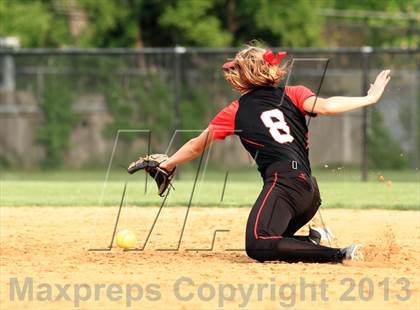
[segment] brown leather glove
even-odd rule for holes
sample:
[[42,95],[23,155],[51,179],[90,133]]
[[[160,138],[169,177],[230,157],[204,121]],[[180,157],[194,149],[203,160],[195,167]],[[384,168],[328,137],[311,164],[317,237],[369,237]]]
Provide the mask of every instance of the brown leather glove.
[[171,181],[173,178],[175,170],[169,171],[158,166],[168,158],[168,156],[164,154],[152,154],[152,155],[140,157],[137,161],[132,162],[127,169],[127,173],[133,174],[138,171],[143,169],[156,181],[158,188],[158,194],[163,197],[165,192],[171,184]]

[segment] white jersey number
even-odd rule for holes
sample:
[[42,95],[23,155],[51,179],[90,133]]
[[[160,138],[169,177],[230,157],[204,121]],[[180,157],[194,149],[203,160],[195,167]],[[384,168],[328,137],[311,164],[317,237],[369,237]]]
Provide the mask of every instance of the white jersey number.
[[290,134],[290,129],[288,125],[285,120],[284,115],[279,109],[274,109],[263,112],[260,117],[265,126],[268,128],[270,133],[274,140],[282,144],[285,143],[293,142],[294,138]]

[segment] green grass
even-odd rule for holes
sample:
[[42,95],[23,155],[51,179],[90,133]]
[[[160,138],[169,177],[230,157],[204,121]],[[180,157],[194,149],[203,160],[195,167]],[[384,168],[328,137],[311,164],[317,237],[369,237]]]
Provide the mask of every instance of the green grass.
[[[0,206],[114,206],[119,204],[124,183],[127,179],[128,185],[126,197],[126,203],[139,206],[159,205],[162,200],[156,193],[156,187],[153,180],[149,180],[149,190],[147,195],[144,194],[144,174],[129,176],[120,171],[111,171],[109,179],[105,186],[103,200],[101,194],[103,189],[105,173],[101,171],[72,171],[38,172],[2,172],[0,190]],[[418,171],[399,171],[371,172],[370,177],[371,181],[366,183],[360,182],[359,172],[355,170],[320,169],[314,172],[318,179],[324,208],[364,208],[403,209],[420,210],[420,187]],[[206,174],[202,182],[198,182],[193,199],[193,206],[239,206],[250,207],[255,200],[261,188],[261,180],[255,171],[249,169],[245,171],[231,171],[222,203],[220,201],[225,173],[213,171]],[[174,182],[176,190],[172,192],[168,201],[168,206],[188,205],[194,181],[194,173],[182,171],[181,179]],[[384,176],[385,181],[380,183],[377,179],[378,174]]]

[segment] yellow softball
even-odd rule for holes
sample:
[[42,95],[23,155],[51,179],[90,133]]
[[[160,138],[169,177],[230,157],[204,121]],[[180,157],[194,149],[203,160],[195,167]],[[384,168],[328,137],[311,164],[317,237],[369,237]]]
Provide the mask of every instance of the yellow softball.
[[132,231],[128,230],[122,230],[118,232],[116,236],[116,243],[118,247],[126,249],[133,248],[135,247],[137,242],[135,234]]

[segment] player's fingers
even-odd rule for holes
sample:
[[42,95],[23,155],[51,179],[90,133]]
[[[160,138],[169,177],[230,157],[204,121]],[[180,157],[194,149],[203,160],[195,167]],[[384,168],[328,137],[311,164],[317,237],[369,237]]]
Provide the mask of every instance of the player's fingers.
[[383,76],[386,77],[390,75],[391,70],[389,69],[385,69],[387,70],[383,70]]
[[377,85],[382,85],[385,81],[387,77],[384,73],[376,82]]
[[377,76],[373,84],[371,82],[371,85],[368,91],[368,94],[371,95],[375,96],[379,98],[382,94],[390,78],[389,73],[390,75],[390,70],[386,69],[388,70],[382,70]]
[[377,93],[378,97],[381,97],[384,92],[387,85],[390,79],[390,77],[387,77],[376,90],[376,95]]
[[384,71],[381,71],[377,76],[375,80],[374,84],[380,83],[381,79],[382,80],[385,73]]
[[390,75],[391,70],[388,69],[384,71],[384,79],[388,78]]
[[382,80],[382,85],[385,87],[388,83],[391,78],[390,75],[386,75],[384,78],[383,82]]
[[380,74],[379,78],[381,79],[379,80],[383,80],[387,77],[388,73],[388,70],[383,70]]

